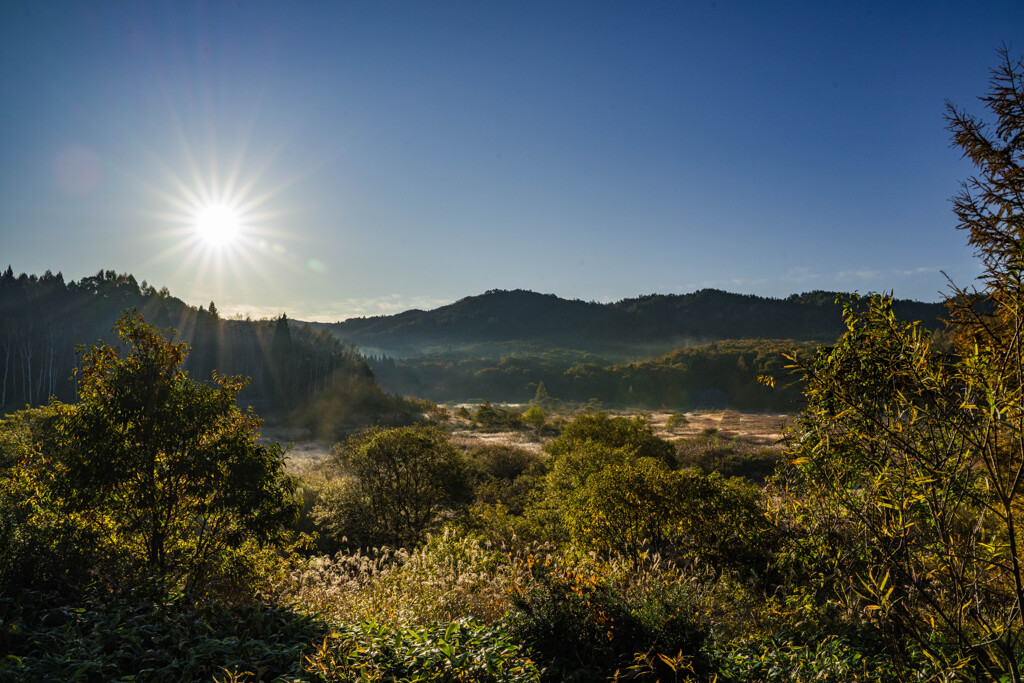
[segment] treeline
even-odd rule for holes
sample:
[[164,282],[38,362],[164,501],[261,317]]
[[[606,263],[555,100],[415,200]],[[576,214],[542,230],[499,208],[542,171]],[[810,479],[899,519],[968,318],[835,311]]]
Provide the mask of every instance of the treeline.
[[294,324],[285,317],[261,320],[221,318],[214,302],[195,308],[129,274],[106,270],[75,282],[48,271],[42,276],[23,274],[16,277],[10,265],[0,279],[0,405],[5,411],[47,403],[51,396],[68,402],[76,396],[76,348],[111,337],[113,325],[123,310],[134,309],[158,330],[175,329],[193,350],[184,367],[192,378],[209,381],[215,368],[221,375],[240,375],[250,379],[239,398],[264,414],[328,431],[344,423],[362,423],[409,410],[405,402],[383,393],[353,344],[341,341],[329,333]]
[[[561,349],[509,355],[499,358],[466,358],[454,353],[398,359],[385,356],[368,359],[375,375],[387,391],[429,399],[436,402],[483,400],[521,404],[534,398],[541,383],[550,396],[567,402],[584,403],[594,399],[608,406],[685,410],[704,408],[731,408],[754,411],[794,411],[800,407],[800,387],[787,372],[785,354],[811,352],[814,343],[776,340],[734,340],[680,349],[660,357],[636,363],[616,364],[592,354]],[[765,378],[772,378],[771,388]]]

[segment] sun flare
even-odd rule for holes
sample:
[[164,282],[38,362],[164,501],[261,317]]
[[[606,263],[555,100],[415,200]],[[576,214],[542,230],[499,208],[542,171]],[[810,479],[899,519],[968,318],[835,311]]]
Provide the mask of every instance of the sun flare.
[[154,180],[140,178],[141,183],[153,196],[155,204],[163,207],[147,213],[152,220],[165,225],[154,234],[164,239],[164,248],[160,249],[158,259],[175,264],[175,272],[188,273],[197,289],[204,295],[224,292],[228,282],[241,283],[246,273],[267,272],[270,261],[279,268],[283,265],[302,263],[284,245],[291,236],[277,225],[284,213],[277,196],[288,186],[289,182],[268,185],[265,176],[273,158],[248,160],[244,149],[218,164],[214,147],[207,147],[211,157],[204,162],[201,155],[183,139],[179,159],[172,158],[171,164],[154,153],[153,164],[158,173]]
[[203,207],[196,213],[195,222],[195,228],[200,238],[210,246],[219,247],[227,245],[235,239],[239,232],[239,216],[232,208],[224,205],[218,204]]

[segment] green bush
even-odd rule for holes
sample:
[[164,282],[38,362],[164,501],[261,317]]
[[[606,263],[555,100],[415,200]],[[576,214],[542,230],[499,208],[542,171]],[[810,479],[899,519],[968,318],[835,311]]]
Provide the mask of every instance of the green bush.
[[541,407],[537,405],[531,405],[524,413],[522,417],[523,423],[532,427],[537,434],[542,433],[547,421],[547,415]]
[[535,472],[542,469],[540,456],[525,449],[503,444],[487,444],[473,449],[468,455],[470,461],[476,465],[482,479],[498,479],[506,481],[511,481],[528,472]]
[[780,464],[788,460],[781,449],[766,447],[762,444],[753,443],[740,439],[724,440],[716,434],[712,435],[701,435],[676,441],[676,459],[680,467],[697,467],[706,473],[718,472],[725,477],[741,477],[762,485],[775,471]]
[[666,421],[666,428],[671,431],[675,431],[677,428],[685,426],[690,422],[683,413],[675,412],[668,417]]
[[844,635],[795,632],[740,640],[714,652],[712,656],[718,676],[717,680],[723,683],[814,681],[836,682],[891,683],[908,680],[958,680],[946,678],[933,678],[934,672],[927,662],[919,661],[915,669],[908,670],[897,665],[877,636],[857,639]]
[[541,483],[546,467],[545,459],[530,451],[510,445],[490,444],[473,449],[466,458],[472,464],[476,500],[480,503],[493,504],[501,504],[514,514],[522,515],[531,502],[532,494]]
[[712,568],[717,572],[730,569],[758,576],[771,564],[776,539],[773,527],[764,512],[763,496],[757,487],[735,480],[726,480],[717,474],[705,475],[694,469],[674,471],[650,457],[607,466],[587,478],[585,484],[571,493],[563,506],[563,520],[573,540],[583,548],[640,559],[647,552],[659,552]]
[[61,411],[58,405],[52,404],[41,408],[21,410],[0,421],[0,592],[14,592],[27,588],[72,592],[90,583],[100,559],[98,549],[100,541],[96,532],[81,517],[61,514],[48,485],[54,478],[53,460],[45,454],[52,453]]

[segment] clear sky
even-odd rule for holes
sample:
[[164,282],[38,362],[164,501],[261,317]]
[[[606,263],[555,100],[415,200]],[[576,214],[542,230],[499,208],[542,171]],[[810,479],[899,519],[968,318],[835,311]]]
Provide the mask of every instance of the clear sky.
[[[75,280],[103,269],[127,271],[198,306],[214,299],[221,311],[328,320],[436,306],[493,288],[522,288],[587,300],[609,301],[650,293],[683,293],[709,287],[773,297],[811,290],[895,291],[896,296],[936,301],[947,289],[942,272],[967,285],[979,270],[950,209],[950,198],[973,169],[950,144],[943,117],[946,98],[977,113],[1001,44],[1024,54],[1024,1],[736,2],[521,2],[5,2],[0,12],[0,267],[40,274],[49,268]],[[195,225],[211,223],[227,235],[202,235]]]

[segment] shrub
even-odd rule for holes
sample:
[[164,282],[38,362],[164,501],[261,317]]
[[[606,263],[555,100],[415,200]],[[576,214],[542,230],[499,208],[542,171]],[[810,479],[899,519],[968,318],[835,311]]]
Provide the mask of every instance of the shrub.
[[522,422],[533,428],[536,433],[541,433],[545,426],[547,421],[547,416],[543,408],[537,405],[531,405],[525,412],[522,417]]
[[342,513],[355,515],[372,525],[362,540],[367,543],[383,543],[396,547],[415,544],[430,530],[440,523],[446,512],[469,502],[471,494],[466,465],[460,453],[451,443],[446,433],[432,426],[419,425],[394,429],[370,428],[351,438],[343,448],[335,447],[337,462],[356,476],[337,501]]
[[919,662],[919,667],[912,671],[902,670],[884,650],[884,644],[875,639],[865,641],[855,640],[843,635],[829,634],[788,633],[741,640],[715,652],[715,663],[720,683],[744,683],[748,681],[757,681],[785,683],[791,681],[816,681],[897,683],[906,680],[951,680],[947,678],[933,678],[935,673],[926,661]]
[[762,485],[775,471],[778,465],[788,460],[781,449],[767,447],[739,439],[723,440],[716,435],[709,436],[697,436],[676,441],[676,459],[680,467],[697,467],[706,473],[718,472],[724,477],[742,477]]
[[666,428],[671,431],[674,431],[679,428],[688,425],[689,421],[683,413],[676,412],[669,415],[666,421]]
[[486,431],[507,431],[520,429],[522,425],[522,417],[519,412],[506,408],[493,406],[489,401],[485,401],[477,410],[473,416],[473,421],[482,429]]
[[648,551],[669,554],[711,567],[719,572],[729,568],[760,575],[770,563],[775,543],[774,529],[766,516],[760,490],[737,480],[726,480],[717,474],[705,475],[695,470],[672,471],[658,461],[647,457],[607,466],[587,478],[585,484],[571,493],[563,506],[563,518],[572,538],[584,548],[624,555],[635,560]]
[[477,502],[503,505],[514,514],[522,515],[531,502],[532,494],[540,484],[545,470],[545,464],[541,457],[527,450],[508,445],[488,444],[477,448],[470,452],[467,459],[473,464],[475,472],[475,489]]
[[498,479],[506,481],[512,481],[524,474],[541,469],[540,458],[537,454],[522,448],[503,444],[487,444],[473,449],[468,455],[470,461],[476,464],[484,479]]

